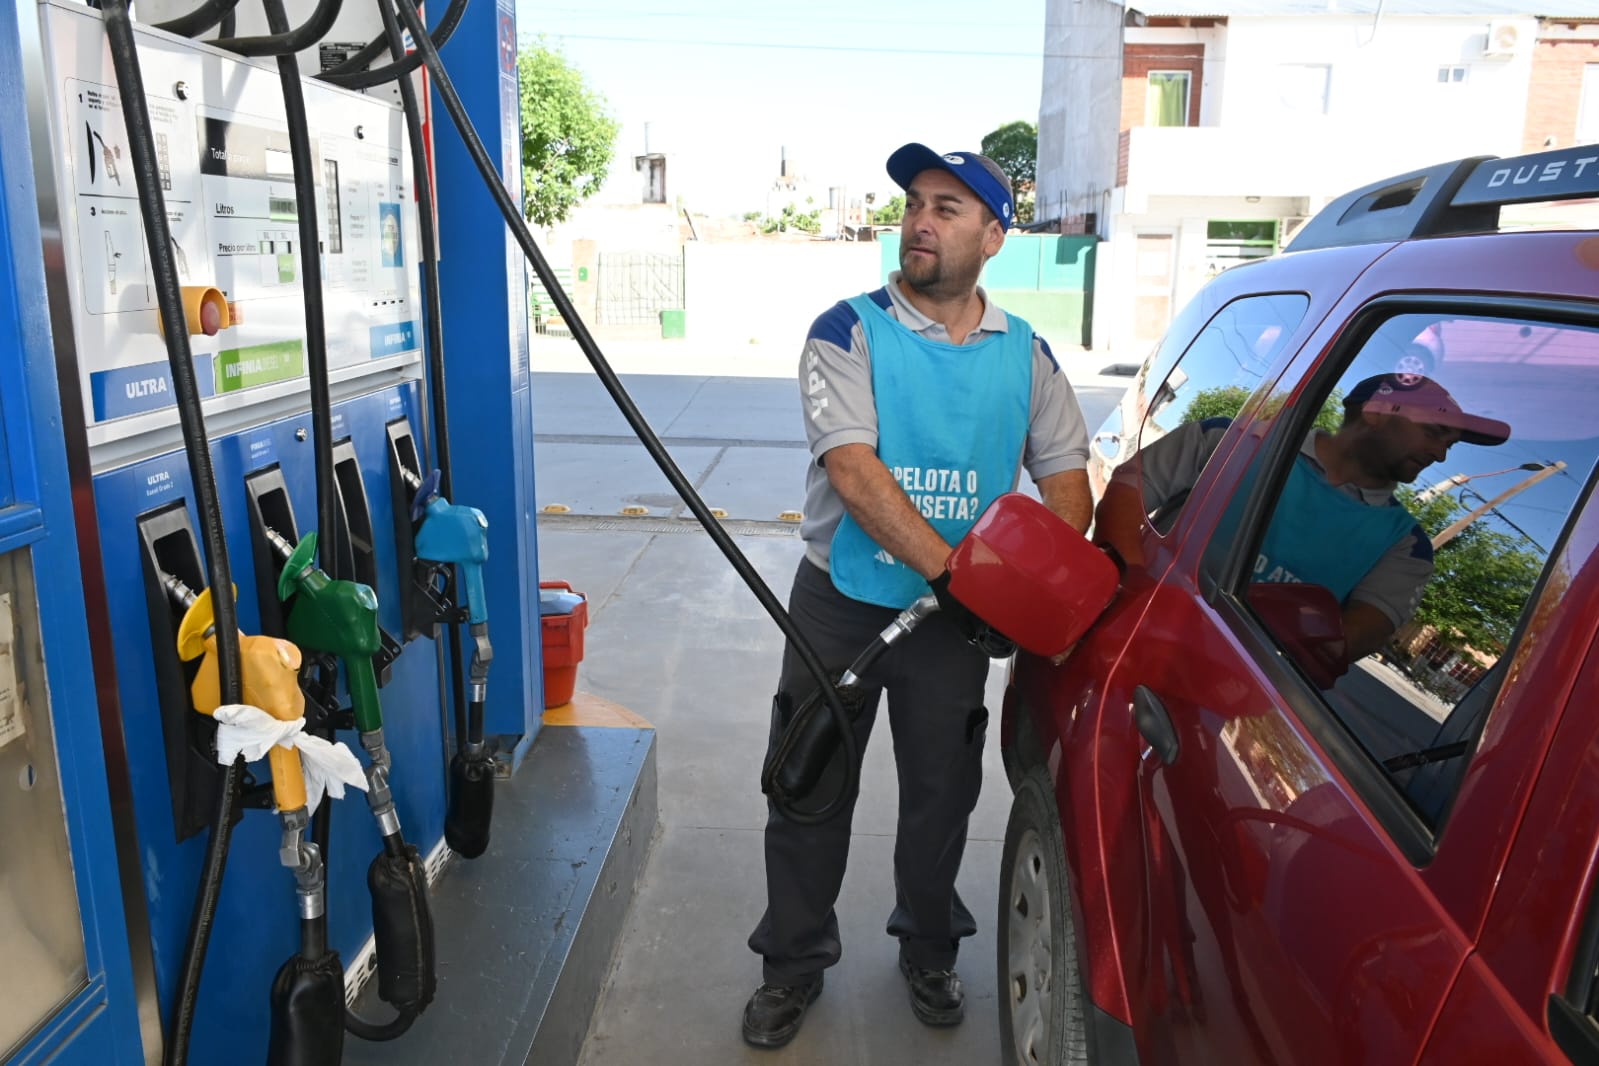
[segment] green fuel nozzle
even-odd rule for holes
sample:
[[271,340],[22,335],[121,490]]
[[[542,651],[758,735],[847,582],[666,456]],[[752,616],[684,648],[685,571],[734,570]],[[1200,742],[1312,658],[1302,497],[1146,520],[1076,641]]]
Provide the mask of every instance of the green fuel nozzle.
[[294,599],[286,625],[289,638],[303,648],[335,656],[344,662],[357,729],[364,734],[381,729],[383,722],[372,656],[382,647],[377,620],[378,603],[374,591],[367,585],[331,578],[314,564],[318,534],[309,533],[293,548],[277,533],[268,529],[267,536],[287,560],[278,580],[279,599]]

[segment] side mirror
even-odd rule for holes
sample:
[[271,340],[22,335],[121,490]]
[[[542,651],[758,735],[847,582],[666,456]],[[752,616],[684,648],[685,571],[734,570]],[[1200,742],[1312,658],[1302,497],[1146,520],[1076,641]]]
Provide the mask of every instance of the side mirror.
[[1031,654],[1048,657],[1065,651],[1078,641],[1114,598],[1119,584],[1119,571],[1108,556],[1037,500],[1018,493],[1006,493],[994,501],[953,551],[947,565],[950,575],[949,591],[977,616]]
[[1340,603],[1329,589],[1316,584],[1258,582],[1250,585],[1246,595],[1247,602],[1278,641],[1313,682],[1322,689],[1331,688],[1348,669],[1347,650]]

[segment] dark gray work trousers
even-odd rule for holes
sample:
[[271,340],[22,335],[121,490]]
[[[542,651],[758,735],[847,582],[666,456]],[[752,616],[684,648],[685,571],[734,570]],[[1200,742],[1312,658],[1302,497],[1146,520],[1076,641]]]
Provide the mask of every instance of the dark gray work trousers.
[[[980,791],[987,716],[982,700],[989,662],[945,617],[936,613],[890,649],[863,678],[869,696],[854,726],[860,751],[864,755],[881,695],[886,689],[899,786],[899,812],[894,860],[896,899],[886,932],[900,940],[902,954],[914,965],[929,969],[953,969],[960,939],[975,933],[975,921],[955,890],[970,817]],[[821,825],[799,825],[770,808],[765,837],[768,907],[749,940],[750,949],[763,956],[763,981],[788,986],[805,982],[840,959],[841,947],[835,905],[845,870],[851,830],[852,808]],[[801,561],[788,606],[794,621],[834,676],[847,667],[894,618],[898,612],[852,600],[837,591],[828,574],[808,561]],[[785,719],[817,686],[790,645],[785,651],[773,715],[771,743],[780,736]],[[837,760],[816,789],[815,809],[837,793],[842,760]]]

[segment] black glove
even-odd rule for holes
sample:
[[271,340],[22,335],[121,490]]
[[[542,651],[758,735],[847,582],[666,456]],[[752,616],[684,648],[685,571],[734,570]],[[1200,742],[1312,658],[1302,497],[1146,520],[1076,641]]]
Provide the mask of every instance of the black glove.
[[950,575],[947,569],[928,583],[937,600],[941,613],[948,617],[965,639],[976,646],[991,658],[1007,658],[1016,652],[1016,644],[996,630],[961,603],[949,590]]

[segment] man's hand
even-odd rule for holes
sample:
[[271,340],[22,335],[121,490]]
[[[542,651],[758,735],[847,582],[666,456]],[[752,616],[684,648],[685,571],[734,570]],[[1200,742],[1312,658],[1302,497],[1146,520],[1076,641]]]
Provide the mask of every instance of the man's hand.
[[1373,605],[1359,600],[1350,600],[1341,613],[1346,642],[1346,665],[1377,651],[1390,639],[1396,628],[1385,612]]

